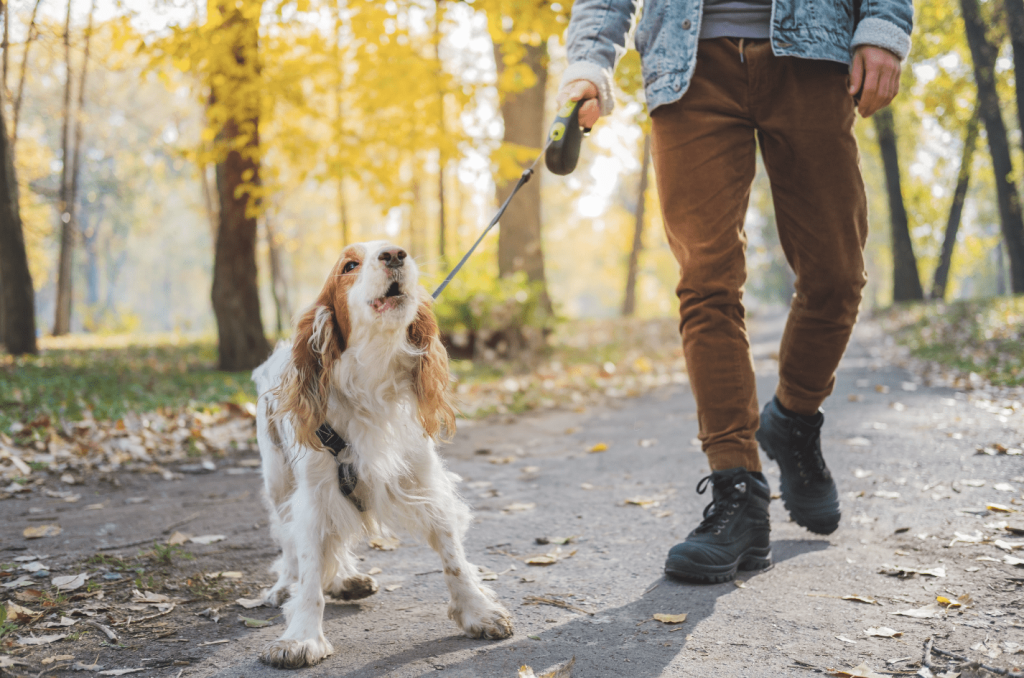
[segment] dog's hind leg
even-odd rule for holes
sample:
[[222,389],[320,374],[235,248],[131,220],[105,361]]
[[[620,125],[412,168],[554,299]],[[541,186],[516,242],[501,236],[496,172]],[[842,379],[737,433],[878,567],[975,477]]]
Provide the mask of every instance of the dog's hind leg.
[[357,600],[371,596],[378,591],[378,584],[372,576],[358,572],[355,561],[346,543],[339,546],[334,556],[337,560],[337,572],[331,582],[325,589],[325,593],[335,598],[347,601]]

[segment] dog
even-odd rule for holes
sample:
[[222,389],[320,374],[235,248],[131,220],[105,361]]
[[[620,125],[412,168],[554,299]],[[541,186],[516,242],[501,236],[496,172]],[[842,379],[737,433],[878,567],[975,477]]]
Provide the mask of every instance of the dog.
[[[351,547],[364,534],[387,534],[399,527],[421,537],[439,554],[450,597],[448,616],[471,638],[500,639],[513,635],[512,617],[466,558],[461,540],[470,523],[470,510],[455,490],[458,477],[447,471],[434,445],[444,433],[454,432],[455,416],[449,386],[448,356],[442,345],[429,294],[418,283],[418,267],[404,250],[384,241],[348,245],[339,257],[315,302],[300,315],[292,344],[283,344],[252,374],[258,390],[257,435],[271,532],[283,552],[272,568],[279,577],[262,598],[267,605],[283,605],[288,625],[282,636],[264,649],[259,659],[273,667],[292,668],[316,664],[334,651],[323,632],[324,594],[345,600],[363,599],[379,590],[375,579],[357,571]],[[332,447],[321,443],[325,423]]]

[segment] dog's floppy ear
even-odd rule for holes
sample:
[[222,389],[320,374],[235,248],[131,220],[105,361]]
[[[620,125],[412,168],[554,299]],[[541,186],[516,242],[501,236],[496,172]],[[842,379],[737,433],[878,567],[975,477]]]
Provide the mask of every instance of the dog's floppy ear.
[[449,435],[455,433],[455,414],[450,386],[449,361],[448,354],[440,339],[439,329],[432,310],[432,298],[427,295],[419,303],[416,318],[408,330],[409,341],[421,351],[414,375],[414,387],[418,402],[419,417],[426,432],[430,437],[439,438],[443,432]]
[[316,449],[323,447],[314,433],[326,420],[331,370],[335,361],[339,359],[345,347],[347,318],[340,323],[328,299],[321,295],[317,302],[305,311],[299,320],[293,342],[291,363],[283,375],[278,394],[280,405],[279,414],[290,415],[298,443]]

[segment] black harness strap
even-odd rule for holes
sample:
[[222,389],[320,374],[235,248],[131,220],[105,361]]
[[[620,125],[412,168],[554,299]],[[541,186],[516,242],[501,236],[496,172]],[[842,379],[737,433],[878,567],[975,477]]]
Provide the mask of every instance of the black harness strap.
[[[365,507],[357,497],[353,496],[358,480],[351,462],[339,462],[338,473],[340,492],[361,512],[365,512]],[[336,432],[326,421],[316,430],[316,434],[321,443],[326,447],[337,460],[340,453],[348,447],[348,443],[343,439]]]

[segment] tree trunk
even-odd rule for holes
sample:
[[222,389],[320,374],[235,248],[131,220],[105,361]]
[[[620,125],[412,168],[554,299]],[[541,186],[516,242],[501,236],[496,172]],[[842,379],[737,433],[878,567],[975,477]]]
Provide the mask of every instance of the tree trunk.
[[909,229],[908,218],[902,194],[895,127],[891,108],[884,108],[873,115],[877,138],[884,168],[890,212],[891,235],[893,262],[893,302],[900,302],[924,299]]
[[649,181],[650,149],[650,133],[644,135],[642,165],[638,193],[637,204],[635,210],[635,222],[633,239],[629,259],[622,315],[626,317],[634,316],[636,303],[636,286],[639,255],[642,249],[642,241],[645,218],[645,200]]
[[10,353],[16,355],[37,353],[34,299],[34,289],[28,262],[19,206],[18,186],[16,177],[12,145],[7,134],[5,115],[5,94],[0,90],[0,295],[0,311],[3,315],[3,334],[0,338]]
[[[436,0],[433,28],[433,37],[434,55],[437,68],[437,88],[438,92],[437,111],[439,130],[439,137],[442,141],[446,138],[445,107],[445,93],[443,83],[443,71],[440,52],[441,34],[442,0]],[[442,268],[446,265],[447,233],[445,203],[445,167],[447,159],[443,149],[438,148],[438,200],[439,204],[438,219],[439,230],[438,237],[438,250]]]
[[1019,128],[1022,132],[1021,141],[1022,149],[1024,149],[1024,0],[1005,0],[1004,3],[1009,32],[1013,53],[1015,80],[1015,88]]
[[73,164],[71,160],[71,98],[73,82],[70,41],[70,29],[72,1],[68,0],[66,19],[63,39],[64,43],[66,75],[63,106],[62,141],[62,166],[58,200],[58,212],[60,223],[60,243],[57,273],[55,315],[52,331],[53,336],[66,335],[70,330],[73,287],[73,258],[75,239],[73,216],[73,206],[71,197]]
[[945,231],[940,257],[934,273],[932,290],[930,296],[932,300],[945,300],[952,255],[961,221],[962,213],[971,175],[971,168],[979,133],[979,115],[976,107],[967,125],[960,168]]
[[287,285],[284,279],[280,249],[270,216],[265,214],[264,221],[267,243],[268,247],[272,294],[275,302],[275,313],[276,329],[278,336],[283,335],[285,328],[290,324],[291,314],[287,291]]
[[[343,96],[345,81],[344,72],[345,64],[341,52],[343,25],[341,15],[341,3],[335,5],[335,32],[334,59],[336,70],[335,95],[335,137],[339,153],[344,143],[344,107]],[[342,249],[352,242],[350,220],[349,220],[344,172],[339,168],[337,195],[342,243]]]
[[3,57],[2,72],[2,86],[6,95],[8,79],[9,57],[9,49],[10,45],[9,34],[10,13],[9,8],[10,0],[3,0],[3,21],[4,23],[2,45]]
[[[499,231],[498,248],[499,276],[506,277],[520,271],[525,271],[529,280],[543,284],[542,301],[550,309],[550,301],[547,294],[541,231],[541,201],[539,176],[535,177],[523,187],[502,218]],[[545,140],[545,93],[547,77],[547,47],[543,44],[539,46],[526,45],[522,63],[532,71],[536,79],[532,86],[516,92],[504,93],[501,103],[501,110],[504,123],[504,143],[529,150],[531,155],[539,152]],[[509,180],[498,177],[496,181],[497,202],[502,205],[517,182],[519,177]],[[501,45],[496,45],[494,50],[500,80],[505,69]],[[532,159],[521,164],[524,170],[528,165]]]
[[20,71],[17,92],[13,104],[13,112],[11,138],[12,142],[12,146],[16,144],[18,133],[19,117],[24,91],[30,47],[38,35],[38,31],[36,23],[37,14],[42,0],[36,0],[33,7],[27,31],[23,57],[20,67]]
[[987,38],[985,21],[981,16],[977,0],[960,0],[966,31],[966,35],[974,64],[975,79],[978,90],[978,103],[981,117],[985,125],[995,178],[1002,233],[1006,243],[1010,266],[1011,289],[1015,293],[1024,292],[1024,225],[1018,193],[1014,181],[1014,173],[1006,129],[1001,114],[994,69],[998,50]]
[[[211,103],[225,103],[227,117],[219,123],[217,142],[221,149],[230,149],[216,167],[216,181],[220,206],[211,297],[218,328],[219,369],[229,371],[251,370],[269,355],[270,347],[264,334],[257,281],[256,245],[257,235],[257,205],[253,190],[259,186],[259,103],[250,97],[258,97],[258,88],[252,87],[252,81],[259,77],[258,54],[258,12],[254,16],[234,6],[229,9],[219,29],[224,49],[229,50],[234,67],[225,81],[211,88]],[[226,10],[217,8],[216,15]]]
[[201,186],[203,194],[204,208],[208,219],[211,236],[215,241],[219,226],[219,204],[216,204],[217,197],[214,189],[211,187],[208,170],[208,165],[204,163],[198,167],[200,175]]

